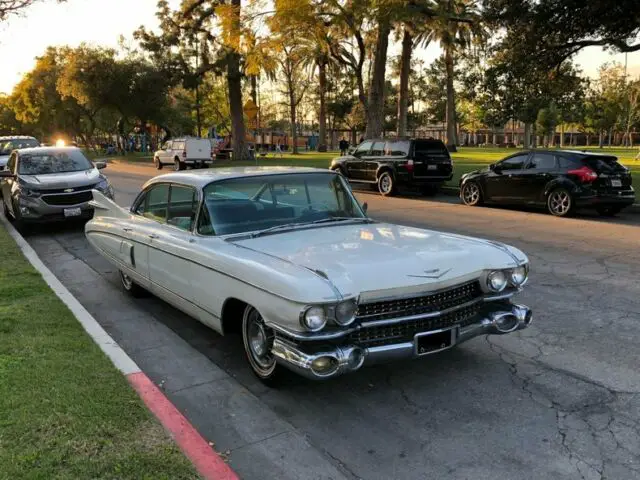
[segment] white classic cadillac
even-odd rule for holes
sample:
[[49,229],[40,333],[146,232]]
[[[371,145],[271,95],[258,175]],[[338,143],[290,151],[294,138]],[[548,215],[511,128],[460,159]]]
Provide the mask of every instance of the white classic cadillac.
[[94,189],[94,218],[86,226],[86,234],[92,246],[120,270],[123,287],[134,295],[149,291],[222,334],[241,332],[248,361],[255,374],[268,384],[276,381],[283,366],[312,379],[324,379],[357,370],[365,364],[437,353],[481,334],[507,334],[527,327],[533,318],[529,308],[509,302],[528,280],[528,258],[519,250],[497,242],[377,222],[366,216],[366,205],[358,204],[345,178],[328,170],[300,168],[258,168],[204,169],[158,176],[146,183],[130,210],[123,209]]

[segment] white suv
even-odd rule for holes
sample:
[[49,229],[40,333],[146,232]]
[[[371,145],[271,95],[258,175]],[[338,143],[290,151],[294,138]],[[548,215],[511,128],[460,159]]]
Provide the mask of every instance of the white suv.
[[209,139],[205,139],[194,137],[180,137],[166,142],[154,155],[154,164],[158,170],[162,169],[164,165],[172,164],[176,171],[184,170],[187,165],[197,168],[213,163],[214,153]]

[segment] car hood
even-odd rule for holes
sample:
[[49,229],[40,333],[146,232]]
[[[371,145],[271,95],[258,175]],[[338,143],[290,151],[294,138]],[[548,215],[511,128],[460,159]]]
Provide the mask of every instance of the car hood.
[[512,267],[527,261],[527,257],[517,249],[495,242],[451,234],[383,223],[326,226],[230,241],[238,245],[312,270],[324,277],[344,296],[359,295],[363,298],[376,298],[391,295],[434,290],[479,277],[488,269]]
[[10,157],[9,155],[0,155],[0,166],[6,166],[7,163]]
[[83,171],[51,174],[39,175],[20,175],[20,179],[24,182],[35,188],[48,189],[72,188],[93,185],[100,181],[100,174],[97,168]]

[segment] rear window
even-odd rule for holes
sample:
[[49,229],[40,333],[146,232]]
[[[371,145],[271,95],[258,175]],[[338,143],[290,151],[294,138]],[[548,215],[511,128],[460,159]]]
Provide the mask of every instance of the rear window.
[[410,146],[410,141],[400,140],[398,141],[388,141],[385,147],[385,154],[392,156],[405,156],[409,154]]
[[436,155],[441,156],[445,156],[449,157],[449,153],[444,143],[438,140],[415,140],[415,156],[425,155],[429,155],[431,156]]
[[626,172],[626,168],[617,161],[617,158],[613,157],[587,157],[583,159],[583,163],[591,168],[598,173],[617,173]]

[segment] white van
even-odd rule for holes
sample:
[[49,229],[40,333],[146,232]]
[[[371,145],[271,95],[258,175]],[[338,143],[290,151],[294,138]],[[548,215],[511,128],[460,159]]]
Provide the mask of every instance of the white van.
[[214,152],[210,140],[196,137],[181,137],[167,141],[154,155],[154,164],[158,170],[162,169],[164,165],[173,165],[176,171],[183,170],[188,166],[196,168],[204,167],[213,163],[214,157]]

